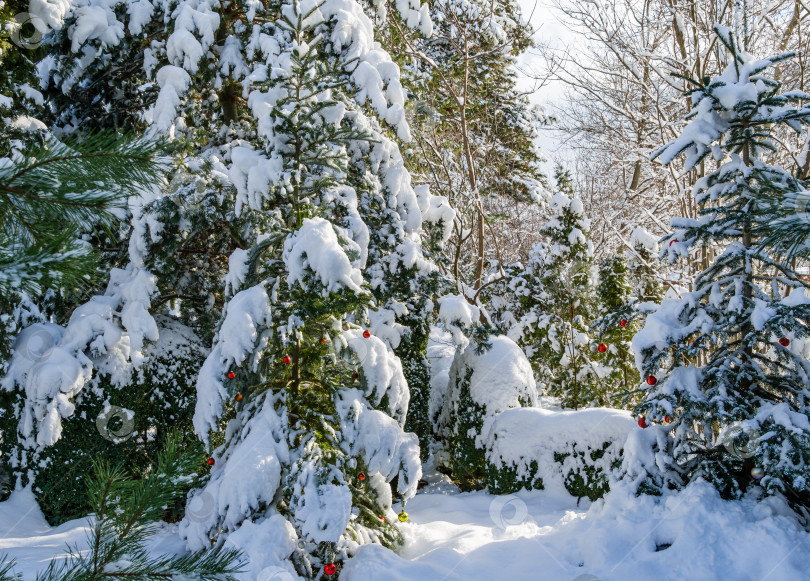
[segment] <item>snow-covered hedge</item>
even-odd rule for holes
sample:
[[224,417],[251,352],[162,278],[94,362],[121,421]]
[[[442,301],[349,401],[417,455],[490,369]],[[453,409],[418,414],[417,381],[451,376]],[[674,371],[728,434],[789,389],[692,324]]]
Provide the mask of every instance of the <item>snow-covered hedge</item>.
[[487,488],[490,492],[502,494],[515,492],[523,488],[567,490],[573,496],[597,499],[609,489],[610,472],[621,465],[622,452],[629,433],[638,427],[629,412],[605,408],[592,408],[576,411],[542,408],[530,362],[517,344],[506,336],[490,336],[485,347],[472,340],[462,351],[456,353],[448,374],[447,361],[452,349],[451,334],[433,333],[431,350],[433,363],[430,410],[439,443],[436,461],[451,472],[454,480],[465,490]]
[[593,500],[602,496],[609,488],[610,471],[620,465],[623,446],[630,432],[638,427],[629,412],[605,408],[594,408],[571,411],[552,410],[533,407],[509,409],[498,414],[492,421],[482,439],[486,442],[487,484],[492,493],[511,493],[523,488],[565,489],[575,497],[585,496]]

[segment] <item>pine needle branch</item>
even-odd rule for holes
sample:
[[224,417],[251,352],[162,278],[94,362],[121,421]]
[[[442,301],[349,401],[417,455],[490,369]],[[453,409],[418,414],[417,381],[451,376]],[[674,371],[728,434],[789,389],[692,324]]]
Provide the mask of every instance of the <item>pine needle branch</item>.
[[190,480],[198,462],[198,448],[182,449],[180,436],[176,433],[169,436],[164,450],[159,456],[155,471],[143,479],[135,481],[127,480],[122,470],[110,466],[102,461],[96,462],[94,473],[88,480],[90,503],[95,512],[93,525],[89,537],[89,554],[85,555],[76,550],[69,550],[69,559],[58,564],[54,560],[46,570],[37,576],[37,581],[97,581],[103,579],[146,581],[175,578],[182,576],[201,581],[219,581],[232,580],[241,570],[243,559],[239,551],[219,549],[177,556],[163,555],[153,558],[144,547],[145,543],[157,530],[159,521],[167,506]]
[[59,141],[53,138],[21,156],[0,159],[0,292],[7,294],[21,293],[39,294],[46,288],[82,289],[99,277],[98,258],[90,245],[82,240],[88,236],[115,238],[114,229],[126,211],[126,200],[159,183],[163,167],[157,156],[156,145],[143,139],[106,132],[92,134],[76,134]]

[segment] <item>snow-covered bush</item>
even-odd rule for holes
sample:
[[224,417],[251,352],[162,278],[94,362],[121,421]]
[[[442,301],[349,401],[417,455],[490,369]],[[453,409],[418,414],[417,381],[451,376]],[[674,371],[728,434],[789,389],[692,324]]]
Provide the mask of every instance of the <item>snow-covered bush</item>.
[[520,348],[509,338],[502,336],[492,336],[485,343],[471,342],[464,350],[457,353],[450,370],[449,381],[438,420],[438,437],[447,454],[441,459],[452,471],[455,479],[466,489],[480,488],[484,486],[486,464],[484,452],[489,425],[499,413],[511,408],[535,405],[537,401],[536,386],[530,364]]
[[[0,444],[5,462],[15,481],[24,486],[33,480],[33,488],[44,514],[54,524],[84,516],[88,511],[86,481],[94,461],[101,458],[123,469],[133,477],[143,476],[153,467],[156,456],[169,432],[174,430],[189,443],[193,441],[191,419],[194,409],[196,375],[206,352],[192,330],[168,318],[158,317],[157,322],[160,333],[158,341],[145,345],[143,366],[126,374],[113,373],[116,360],[96,359],[90,380],[76,396],[65,402],[73,412],[61,421],[59,439],[50,446],[37,446],[35,438],[27,430],[33,411],[27,404],[24,390],[7,392],[0,423],[4,438]],[[31,383],[40,381],[49,374],[70,370],[66,359],[59,359],[58,341],[65,329],[48,323],[38,323],[27,327],[19,336],[16,346],[18,367],[24,360],[32,365],[26,375]],[[182,514],[182,499],[177,499],[178,505],[166,507],[169,513]]]
[[639,429],[629,413],[605,408],[592,408],[575,411],[550,410],[534,407],[526,407],[506,410],[496,416],[485,433],[487,472],[486,482],[490,492],[501,494],[512,493],[522,488],[535,489],[567,490],[572,496],[594,499],[601,497],[608,491],[612,471],[620,466],[624,443],[631,431]]

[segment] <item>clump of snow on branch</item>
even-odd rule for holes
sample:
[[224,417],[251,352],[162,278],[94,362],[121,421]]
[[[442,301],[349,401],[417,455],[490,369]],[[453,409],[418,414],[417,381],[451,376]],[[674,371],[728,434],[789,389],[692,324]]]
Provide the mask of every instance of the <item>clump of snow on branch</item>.
[[465,332],[480,320],[480,311],[477,306],[472,305],[461,295],[446,295],[438,299],[439,305],[439,309],[438,320],[443,323],[446,330],[450,332],[454,340],[461,350],[465,349],[469,343],[469,339],[467,339]]
[[[287,282],[292,286],[298,283],[302,288],[306,288],[308,276],[314,275],[324,288],[324,293],[337,292],[344,288],[357,293],[364,293],[362,272],[353,265],[336,234],[333,225],[323,218],[305,219],[300,229],[289,236],[284,245],[283,259],[288,273]],[[360,248],[354,243],[350,243],[344,239],[344,245],[350,245],[351,250],[357,252]]]
[[270,301],[264,286],[260,284],[237,293],[226,305],[222,323],[214,339],[214,347],[203,364],[198,377],[197,386],[197,402],[193,422],[196,433],[207,445],[209,430],[215,429],[224,409],[224,404],[229,396],[221,380],[232,366],[241,366],[255,350],[262,338],[263,333],[271,321]]

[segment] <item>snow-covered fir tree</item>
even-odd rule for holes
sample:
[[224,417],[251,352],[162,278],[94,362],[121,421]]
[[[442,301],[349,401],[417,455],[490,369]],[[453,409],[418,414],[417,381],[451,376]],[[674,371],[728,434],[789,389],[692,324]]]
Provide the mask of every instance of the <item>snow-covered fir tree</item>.
[[[4,123],[0,133],[0,187],[5,191],[0,207],[0,384],[0,462],[14,486],[32,485],[48,518],[54,523],[86,513],[85,477],[100,443],[105,452],[124,452],[124,446],[114,450],[96,428],[94,421],[109,401],[99,382],[111,387],[109,371],[94,374],[93,354],[108,353],[111,362],[139,343],[121,334],[118,324],[104,325],[120,315],[133,328],[141,323],[134,309],[118,311],[114,297],[105,297],[79,313],[69,333],[62,327],[71,317],[76,306],[103,288],[120,257],[105,249],[118,244],[122,220],[128,218],[127,198],[135,199],[161,182],[160,167],[154,162],[155,146],[150,141],[103,132],[77,131],[68,136],[45,125],[51,115],[35,72],[36,60],[44,55],[43,32],[60,28],[67,3],[57,2],[28,5],[13,3],[2,5],[5,36],[0,44],[0,95]],[[142,389],[121,390],[122,369],[112,390],[119,397],[125,393],[145,406],[155,405],[150,413],[138,414],[139,434],[123,457],[134,474],[146,470],[142,451],[150,428],[156,434],[177,418],[156,395],[154,384],[143,390],[143,377],[130,379]],[[46,453],[44,448],[60,439],[63,418],[73,415],[78,405],[80,410],[70,428],[82,436]],[[189,376],[172,378],[159,378],[165,393],[184,384],[188,394]],[[89,380],[95,385],[83,402],[74,397]],[[160,447],[162,434],[145,447]],[[154,423],[156,416],[165,415],[162,422]],[[52,469],[59,462],[62,472]]]
[[791,501],[806,505],[806,490],[810,467],[810,409],[806,342],[810,300],[804,291],[806,285],[788,264],[775,260],[758,232],[768,231],[771,218],[766,201],[773,196],[782,197],[803,190],[805,186],[784,169],[767,161],[779,142],[772,138],[779,129],[798,131],[810,121],[809,95],[799,92],[780,93],[780,83],[770,76],[771,69],[791,57],[788,53],[758,61],[741,49],[736,35],[730,29],[715,26],[718,40],[728,52],[728,65],[719,76],[693,82],[691,120],[680,136],[654,154],[667,164],[683,153],[688,169],[712,159],[718,166],[697,182],[693,193],[701,211],[696,219],[676,218],[672,222],[678,241],[664,246],[663,254],[688,261],[697,248],[710,247],[717,256],[696,279],[693,291],[663,301],[633,340],[638,365],[649,387],[637,411],[649,423],[667,424],[668,439],[656,438],[658,456],[671,454],[669,469],[662,471],[665,461],[657,462],[657,466],[636,467],[633,476],[657,487],[703,477],[725,495],[734,498],[755,484],[768,494],[784,493]]
[[509,321],[508,335],[520,345],[531,362],[539,388],[547,394],[561,397],[563,405],[576,408],[599,401],[598,378],[609,370],[591,360],[589,322],[594,315],[593,250],[588,238],[589,226],[581,200],[574,195],[569,174],[561,168],[557,168],[557,190],[550,202],[551,216],[539,232],[545,239],[532,248],[526,268],[513,270],[515,278],[508,282],[509,292],[514,298],[515,307],[501,310],[499,326],[504,326]]
[[628,279],[628,265],[626,257],[622,255],[615,255],[600,260],[598,265],[599,281],[596,290],[596,295],[600,317],[592,323],[592,340],[589,346],[592,354],[592,359],[609,368],[609,372],[602,375],[598,388],[600,405],[609,405],[613,407],[625,407],[631,390],[635,390],[638,384],[638,372],[635,368],[630,342],[632,336],[630,296],[631,289]]
[[[389,482],[398,477],[398,492],[406,498],[414,494],[421,470],[417,437],[402,431],[410,397],[400,361],[393,352],[401,327],[395,320],[397,302],[384,302],[393,280],[432,270],[419,251],[420,208],[398,150],[374,118],[365,115],[345,88],[358,84],[361,103],[368,96],[405,138],[407,130],[395,66],[381,50],[363,53],[357,41],[373,39],[371,23],[358,5],[281,3],[275,20],[266,21],[255,34],[266,48],[255,66],[261,73],[250,86],[248,104],[256,121],[258,146],[233,148],[231,174],[237,190],[237,213],[250,209],[259,213],[247,250],[238,249],[231,255],[224,310],[211,353],[200,372],[195,428],[206,443],[227,413],[225,441],[211,456],[216,462],[209,482],[189,500],[211,496],[217,509],[203,519],[186,519],[180,529],[192,547],[201,547],[261,516],[268,539],[284,534],[296,573],[309,579],[332,574],[360,543],[398,541]],[[382,92],[380,70],[388,77],[388,98]],[[352,37],[345,37],[345,26],[354,28]]]

